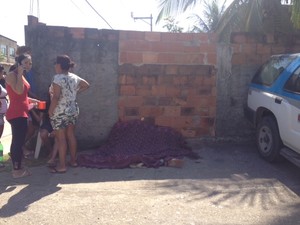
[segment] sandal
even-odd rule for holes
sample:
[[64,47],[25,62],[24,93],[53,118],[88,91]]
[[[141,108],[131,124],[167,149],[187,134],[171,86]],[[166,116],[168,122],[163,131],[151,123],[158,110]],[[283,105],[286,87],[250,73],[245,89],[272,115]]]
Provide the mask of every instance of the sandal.
[[34,155],[34,151],[27,151],[23,153],[25,159],[31,159]]
[[16,178],[14,179],[19,178],[26,177],[31,175],[31,172],[27,169],[21,169],[19,170],[13,170],[12,173],[13,178]]
[[50,173],[54,173],[61,174],[66,173],[66,170],[59,170],[55,167],[51,167],[53,168],[50,168]]

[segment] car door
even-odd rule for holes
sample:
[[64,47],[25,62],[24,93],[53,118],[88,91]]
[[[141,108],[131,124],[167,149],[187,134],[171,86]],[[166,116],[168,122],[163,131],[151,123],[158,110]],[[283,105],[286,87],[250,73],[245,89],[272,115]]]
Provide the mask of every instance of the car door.
[[276,110],[279,116],[278,121],[280,120],[280,124],[281,132],[280,130],[281,137],[285,145],[296,151],[300,154],[300,94],[300,67],[298,67],[289,77],[286,82],[282,86],[282,90],[280,94],[281,96],[274,100],[275,104],[275,108],[281,109],[280,110]]

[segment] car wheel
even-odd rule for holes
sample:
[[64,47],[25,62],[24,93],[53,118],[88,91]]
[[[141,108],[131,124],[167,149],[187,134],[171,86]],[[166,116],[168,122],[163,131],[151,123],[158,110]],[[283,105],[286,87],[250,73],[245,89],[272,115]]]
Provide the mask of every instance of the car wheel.
[[263,118],[260,122],[257,127],[256,136],[256,140],[259,153],[264,159],[270,162],[274,162],[279,160],[280,158],[280,150],[282,147],[282,142],[279,133],[276,120],[272,116],[268,116]]

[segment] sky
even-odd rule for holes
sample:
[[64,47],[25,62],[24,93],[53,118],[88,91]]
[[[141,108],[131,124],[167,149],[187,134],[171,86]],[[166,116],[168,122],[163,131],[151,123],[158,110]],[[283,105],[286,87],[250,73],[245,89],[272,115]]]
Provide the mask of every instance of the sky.
[[[25,45],[24,30],[24,26],[27,25],[27,16],[32,15],[39,18],[39,22],[44,23],[49,26],[85,27],[88,28],[126,30],[150,31],[150,19],[143,20],[139,19],[134,20],[131,16],[133,12],[133,17],[153,17],[152,24],[152,31],[168,31],[162,26],[164,25],[163,20],[160,24],[156,25],[156,19],[159,12],[158,4],[158,0],[0,0],[1,9],[0,20],[0,34],[6,37],[16,41],[18,45]],[[90,5],[98,12],[98,14],[92,9]]]
[[[24,26],[27,25],[27,16],[32,15],[38,17],[40,22],[50,26],[86,27],[88,28],[111,29],[111,27],[116,30],[131,30],[150,31],[150,19],[141,20],[141,19],[134,20],[131,16],[131,11],[134,17],[148,17],[153,16],[152,25],[153,31],[163,31],[162,24],[156,27],[155,22],[158,12],[157,0],[87,0],[93,7],[107,22],[107,23],[93,10],[85,0],[4,0],[0,0],[1,9],[0,20],[0,34],[13,40],[17,41],[18,45],[25,45],[24,34]],[[39,11],[37,6],[37,5],[39,5]]]

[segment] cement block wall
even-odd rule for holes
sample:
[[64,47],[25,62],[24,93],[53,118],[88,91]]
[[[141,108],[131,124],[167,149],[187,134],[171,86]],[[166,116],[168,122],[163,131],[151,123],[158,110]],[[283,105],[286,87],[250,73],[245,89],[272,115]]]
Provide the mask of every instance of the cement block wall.
[[116,121],[143,118],[158,125],[169,126],[179,130],[184,136],[192,138],[212,137],[223,138],[247,137],[253,135],[253,131],[243,114],[243,108],[246,102],[247,88],[249,82],[257,68],[272,54],[295,52],[299,51],[299,43],[295,42],[286,43],[276,39],[271,35],[256,35],[244,33],[233,33],[231,43],[219,43],[215,34],[192,34],[184,33],[178,34],[170,33],[127,31],[100,30],[88,28],[73,28],[53,26],[47,26],[38,22],[37,18],[29,15],[28,24],[25,28],[26,45],[30,46],[33,51],[33,65],[36,81],[39,85],[38,93],[43,99],[47,94],[47,89],[54,73],[53,62],[56,55],[64,53],[69,54],[77,64],[74,72],[80,75],[91,83],[91,89],[78,97],[81,112],[77,130],[77,137],[80,145],[85,148],[97,146],[107,137],[111,128]]

